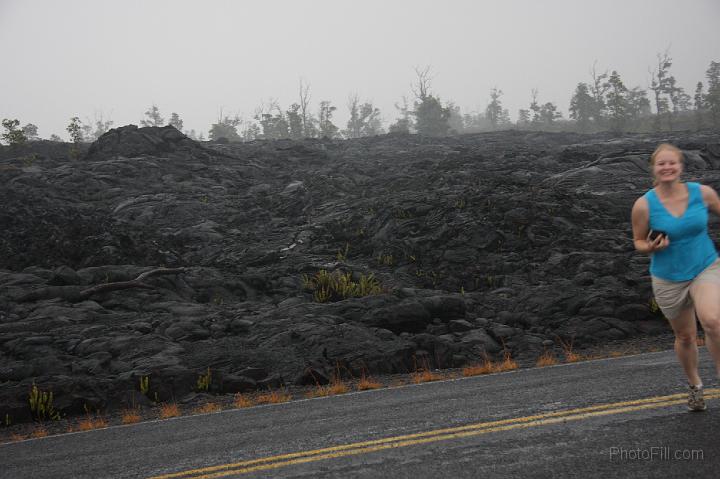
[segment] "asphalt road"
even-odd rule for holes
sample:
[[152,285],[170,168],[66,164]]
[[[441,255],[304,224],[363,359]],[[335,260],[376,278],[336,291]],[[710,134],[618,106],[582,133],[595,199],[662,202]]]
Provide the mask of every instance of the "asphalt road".
[[158,478],[206,479],[219,477],[266,478],[331,478],[530,477],[718,477],[720,458],[720,389],[709,357],[704,347],[701,351],[701,374],[705,382],[709,410],[701,413],[687,413],[684,377],[671,351],[408,386],[150,422],[0,445],[0,478]]

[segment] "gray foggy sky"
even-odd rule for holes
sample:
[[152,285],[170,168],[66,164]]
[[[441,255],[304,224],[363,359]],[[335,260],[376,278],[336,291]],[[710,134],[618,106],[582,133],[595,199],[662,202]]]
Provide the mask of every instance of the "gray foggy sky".
[[285,110],[296,100],[300,76],[310,84],[314,112],[320,100],[330,100],[338,109],[335,122],[342,130],[347,119],[347,96],[354,91],[380,108],[387,124],[398,116],[393,105],[404,95],[410,96],[415,66],[433,66],[432,92],[461,106],[463,112],[484,111],[491,88],[498,86],[505,94],[502,100],[514,121],[518,108],[528,108],[531,88],[538,88],[540,102],[554,101],[565,116],[576,83],[589,80],[589,70],[595,60],[599,71],[617,69],[627,86],[647,88],[656,55],[669,47],[674,62],[671,71],[690,95],[712,60],[720,62],[720,2],[716,0],[606,0],[601,2],[576,0],[483,0],[467,1],[383,0],[192,1],[186,0],[0,0],[0,42],[2,46],[0,84],[0,116],[37,124],[41,138],[56,134],[67,139],[65,128],[72,116],[92,119],[101,113],[117,126],[139,122],[149,105],[156,103],[167,120],[173,111],[179,113],[187,128],[206,133],[221,111],[250,118],[258,105],[274,97]]

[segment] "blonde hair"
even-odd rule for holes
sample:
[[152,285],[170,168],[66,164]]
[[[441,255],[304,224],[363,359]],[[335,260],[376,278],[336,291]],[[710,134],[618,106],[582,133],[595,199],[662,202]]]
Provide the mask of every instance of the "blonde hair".
[[[659,154],[664,151],[670,151],[676,153],[682,165],[684,162],[684,156],[682,150],[675,146],[669,143],[660,143],[651,155],[650,160],[650,164],[651,168],[655,165],[656,158]],[[653,186],[657,185],[658,183],[657,179],[655,179],[653,174]]]
[[684,163],[684,156],[682,150],[675,146],[669,143],[662,143],[655,149],[650,158],[650,165],[654,166],[657,155],[663,151],[671,151],[677,154],[680,161]]

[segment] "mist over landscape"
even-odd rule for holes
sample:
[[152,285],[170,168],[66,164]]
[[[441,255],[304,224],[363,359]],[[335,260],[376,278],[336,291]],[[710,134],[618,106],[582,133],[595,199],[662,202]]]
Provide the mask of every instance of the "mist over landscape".
[[[534,90],[539,107],[552,105],[542,128],[572,129],[571,102],[580,83],[604,85],[615,70],[627,91],[635,89],[636,118],[657,110],[652,83],[657,77],[660,56],[667,54],[672,61],[668,71],[684,94],[670,109],[692,110],[698,81],[707,89],[709,64],[720,57],[720,35],[716,26],[720,8],[714,1],[694,1],[680,15],[677,1],[610,1],[591,9],[572,1],[452,2],[440,6],[435,2],[333,2],[329,1],[264,3],[218,1],[202,4],[195,2],[126,2],[122,6],[104,2],[80,1],[66,2],[3,0],[0,4],[0,38],[6,46],[4,75],[0,79],[2,117],[36,125],[38,137],[70,139],[66,128],[74,116],[83,123],[88,142],[108,127],[146,122],[167,124],[175,112],[184,131],[208,140],[212,125],[227,119],[245,139],[283,135],[283,131],[263,131],[263,113],[292,124],[293,104],[300,104],[317,128],[286,135],[315,136],[323,114],[336,128],[322,133],[348,137],[349,99],[356,96],[359,106],[371,103],[376,125],[370,132],[387,131],[403,117],[403,97],[411,114],[417,99],[418,71],[427,71],[428,92],[449,112],[452,132],[475,131],[528,125],[520,110],[531,111]],[[500,111],[500,119],[488,118],[488,105]],[[145,113],[156,106],[160,115],[149,120]],[[622,125],[633,132],[648,125]],[[642,105],[640,91],[644,92],[651,105]],[[492,91],[502,92],[493,103]],[[306,91],[303,105],[300,84]]]
[[[648,159],[659,143],[668,142],[683,150],[683,179],[720,188],[720,5],[717,1],[611,0],[596,4],[566,0],[454,1],[100,1],[0,0],[0,42],[3,46],[0,93],[0,447],[46,435],[321,396],[425,382],[672,349],[673,335],[654,297],[648,271],[649,257],[634,250],[630,213],[635,200],[653,185]],[[242,450],[196,460],[216,464],[248,455]],[[535,401],[550,414],[565,403],[549,396]],[[164,464],[146,474],[175,471],[179,466]],[[718,218],[710,218],[711,236],[717,238]],[[17,455],[31,471],[33,457]]]

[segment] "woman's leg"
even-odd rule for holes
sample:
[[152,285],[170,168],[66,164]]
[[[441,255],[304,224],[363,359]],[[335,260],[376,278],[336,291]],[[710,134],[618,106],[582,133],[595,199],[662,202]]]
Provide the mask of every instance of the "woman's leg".
[[713,282],[699,282],[691,287],[690,293],[693,299],[699,320],[705,333],[705,344],[715,363],[717,373],[720,377],[720,285]]
[[684,370],[690,385],[698,385],[702,383],[698,373],[698,351],[696,339],[697,337],[697,331],[694,308],[689,307],[681,310],[680,314],[669,322],[675,334],[675,341],[674,346],[676,355]]

